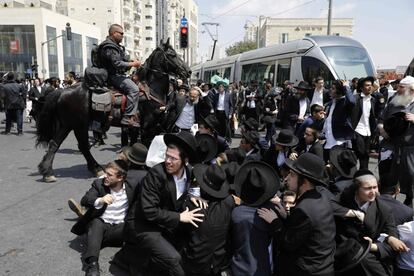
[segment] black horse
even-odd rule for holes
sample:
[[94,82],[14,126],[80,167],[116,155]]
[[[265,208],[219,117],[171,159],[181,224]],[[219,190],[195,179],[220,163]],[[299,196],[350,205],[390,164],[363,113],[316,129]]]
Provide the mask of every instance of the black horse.
[[[79,83],[68,88],[49,94],[40,114],[37,124],[37,145],[43,145],[48,147],[47,151],[38,167],[39,171],[43,176],[44,181],[49,182],[56,181],[52,167],[55,154],[58,149],[72,129],[78,142],[79,149],[86,158],[88,170],[97,176],[103,173],[102,168],[96,161],[90,152],[88,131],[91,120],[89,102],[90,102],[88,90],[84,83]],[[152,139],[156,135],[163,131],[160,121],[163,115],[159,110],[159,107],[165,104],[169,86],[169,77],[172,75],[185,79],[189,78],[191,72],[186,64],[169,44],[169,40],[155,49],[138,72],[138,77],[140,81],[146,81],[149,88],[149,92],[146,96],[140,97],[139,109],[141,122],[141,132],[142,140],[148,144]]]

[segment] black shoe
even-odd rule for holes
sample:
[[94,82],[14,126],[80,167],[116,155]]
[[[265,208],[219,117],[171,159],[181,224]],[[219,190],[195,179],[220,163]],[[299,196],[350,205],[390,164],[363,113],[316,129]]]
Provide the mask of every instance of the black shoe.
[[10,131],[4,131],[0,133],[0,134],[5,135],[10,135]]
[[23,132],[19,132],[18,131],[17,136],[23,136]]
[[85,276],[100,276],[99,263],[97,262],[92,262],[89,264],[87,264],[86,272]]

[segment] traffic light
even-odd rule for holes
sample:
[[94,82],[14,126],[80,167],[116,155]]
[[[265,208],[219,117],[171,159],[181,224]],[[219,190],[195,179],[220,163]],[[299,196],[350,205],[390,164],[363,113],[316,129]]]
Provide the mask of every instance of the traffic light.
[[188,27],[181,27],[180,30],[180,47],[183,48],[188,48]]
[[72,40],[72,34],[71,30],[70,23],[66,23],[66,34],[67,40]]
[[31,69],[33,73],[37,72],[38,65],[37,62],[33,62],[35,63],[31,65]]

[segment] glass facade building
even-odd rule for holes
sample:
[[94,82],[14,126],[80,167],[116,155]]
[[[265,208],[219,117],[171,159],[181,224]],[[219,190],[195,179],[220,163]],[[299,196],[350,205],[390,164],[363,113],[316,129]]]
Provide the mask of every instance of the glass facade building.
[[35,33],[34,25],[0,25],[0,72],[14,71],[18,76],[20,78],[24,78],[26,75],[31,73],[31,64],[36,60]]
[[72,40],[66,40],[66,31],[62,31],[63,37],[63,46],[64,68],[64,73],[72,71],[78,74],[83,74],[83,64],[82,43],[82,35],[78,34],[72,32]]
[[46,27],[47,33],[47,40],[49,41],[47,44],[48,63],[49,69],[49,77],[58,77],[59,75],[58,62],[57,41],[57,40],[52,38],[56,38],[57,35],[56,28],[55,28],[48,26]]

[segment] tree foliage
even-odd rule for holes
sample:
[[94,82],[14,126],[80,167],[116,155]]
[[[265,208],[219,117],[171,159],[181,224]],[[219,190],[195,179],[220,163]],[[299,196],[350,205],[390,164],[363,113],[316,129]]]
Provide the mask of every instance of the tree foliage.
[[234,55],[248,51],[252,50],[257,48],[257,45],[255,41],[239,41],[225,49],[226,55],[229,56]]

